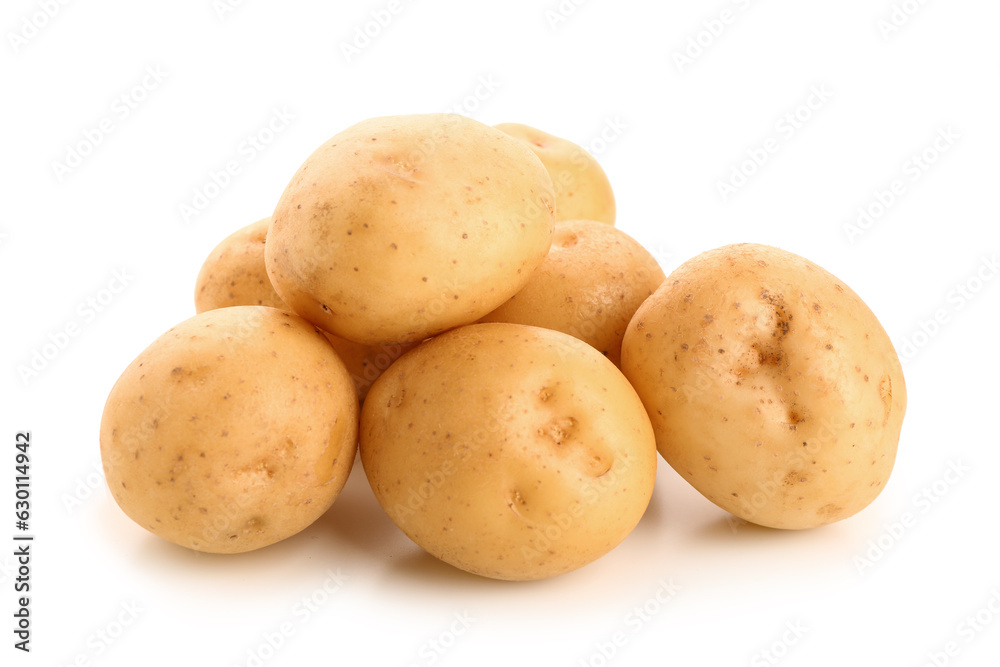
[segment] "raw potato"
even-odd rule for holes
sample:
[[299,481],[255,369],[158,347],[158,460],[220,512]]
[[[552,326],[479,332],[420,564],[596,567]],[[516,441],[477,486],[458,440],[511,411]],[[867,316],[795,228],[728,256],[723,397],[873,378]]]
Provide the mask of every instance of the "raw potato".
[[551,248],[545,260],[521,291],[481,320],[485,322],[507,322],[543,327],[570,334],[592,345],[619,366],[622,338],[634,312],[662,283],[665,276],[655,259],[636,241],[616,228],[596,221],[578,220],[557,223]]
[[216,553],[245,552],[275,543],[303,530],[326,511],[340,493],[352,467],[356,449],[359,408],[355,389],[342,363],[322,333],[296,315],[268,307],[242,306],[209,311],[183,322],[160,337],[134,360],[112,389],[103,414],[100,437],[104,471],[111,493],[123,511],[139,525],[174,543],[200,551]]
[[887,334],[866,304],[835,276],[802,257],[768,246],[741,243],[706,252],[679,267],[656,293],[640,307],[629,326],[622,347],[622,369],[642,399],[652,419],[660,453],[673,468],[713,503],[751,522],[777,528],[796,529],[820,526],[849,517],[870,504],[883,488],[892,470],[906,404],[906,391],[900,363]]
[[238,230],[226,238],[213,250],[204,263],[196,281],[195,304],[197,313],[224,307],[243,305],[259,305],[290,310],[274,290],[268,278],[264,264],[264,248],[267,231],[271,218],[267,217]]
[[[214,249],[204,264],[198,277],[195,298],[197,313],[224,307],[244,305],[264,305],[288,311],[292,310],[276,293],[266,272],[265,263],[265,241],[270,218],[265,218],[242,229],[229,236]],[[373,381],[396,359],[415,344],[362,345],[324,332],[345,365],[356,387],[359,399],[363,401]]]
[[557,221],[584,219],[594,220],[614,225],[616,218],[616,203],[609,180],[597,160],[584,149],[574,143],[522,124],[506,123],[494,127],[524,143],[538,156],[550,174],[555,188]]
[[362,122],[334,137],[309,157],[290,182],[274,212],[265,251],[267,269],[277,293],[299,314],[339,337],[365,344],[412,342],[481,318],[519,290],[544,258],[550,245],[554,220],[554,196],[551,179],[540,161],[519,142],[501,132],[466,117],[446,113],[378,118]]
[[360,401],[364,401],[373,383],[391,364],[408,350],[417,345],[417,343],[411,343],[368,345],[353,342],[325,332],[327,338],[343,361],[350,376],[356,387]]
[[638,397],[618,369],[589,345],[560,332],[514,324],[476,324],[447,332],[408,352],[376,381],[362,410],[361,460],[377,500],[399,528],[429,553],[459,568],[487,577],[512,580],[540,579],[568,572],[591,562],[617,546],[637,524],[651,498],[656,468],[656,448],[649,420]]

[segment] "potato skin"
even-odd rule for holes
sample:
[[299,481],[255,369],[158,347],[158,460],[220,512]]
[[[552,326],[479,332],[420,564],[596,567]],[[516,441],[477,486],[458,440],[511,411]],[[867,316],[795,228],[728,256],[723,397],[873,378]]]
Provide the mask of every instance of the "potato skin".
[[102,417],[100,439],[104,472],[113,497],[126,514],[142,527],[176,544],[203,552],[238,553],[263,547],[298,533],[322,515],[338,496],[350,472],[356,449],[359,407],[353,385],[340,359],[320,332],[296,315],[268,307],[242,306],[209,311],[182,322],[157,339],[128,366],[111,391]]
[[383,509],[412,540],[433,555],[457,567],[487,577],[511,580],[541,579],[577,569],[611,550],[629,534],[644,512],[652,493],[657,459],[650,421],[633,389],[617,369],[590,346],[560,332],[512,324],[475,324],[447,332],[409,351],[376,381],[362,410],[361,459],[370,483]]
[[207,257],[197,278],[195,293],[195,304],[197,313],[224,307],[243,305],[258,305],[290,310],[273,288],[267,275],[264,263],[264,248],[267,231],[271,218],[267,217],[238,230],[223,240]]
[[[288,311],[293,311],[276,293],[266,272],[265,259],[265,241],[271,217],[268,217],[239,230],[228,237],[215,248],[204,264],[198,277],[195,300],[198,313],[224,307],[247,305],[264,305]],[[378,375],[415,343],[405,344],[363,345],[323,332],[345,365],[356,387],[359,400],[363,401],[372,383]]]
[[577,220],[557,223],[549,254],[522,290],[480,321],[485,322],[506,322],[543,327],[570,334],[590,344],[616,364],[620,364],[621,345],[628,323],[642,302],[655,292],[666,276],[654,258],[636,241],[616,228],[597,221]]
[[556,201],[556,221],[587,219],[614,225],[616,220],[616,202],[609,179],[597,160],[583,148],[574,143],[526,125],[513,123],[505,123],[494,126],[522,142],[536,154],[548,170],[554,185]]
[[478,319],[517,292],[544,258],[550,244],[554,219],[554,195],[549,174],[531,151],[506,134],[468,118],[448,113],[377,118],[360,123],[333,137],[310,156],[289,183],[274,212],[265,252],[267,271],[278,294],[299,314],[339,337],[365,344],[412,342]]
[[836,277],[810,261],[774,247],[741,243],[706,252],[680,266],[637,311],[622,342],[622,369],[642,399],[652,419],[660,454],[677,472],[716,505],[751,522],[775,528],[796,529],[819,526],[849,517],[869,505],[884,487],[893,467],[906,404],[906,390],[900,363],[886,332],[863,300]]
[[391,364],[408,350],[414,348],[418,343],[408,343],[369,345],[358,343],[323,332],[343,362],[357,390],[359,401],[364,401],[373,383]]

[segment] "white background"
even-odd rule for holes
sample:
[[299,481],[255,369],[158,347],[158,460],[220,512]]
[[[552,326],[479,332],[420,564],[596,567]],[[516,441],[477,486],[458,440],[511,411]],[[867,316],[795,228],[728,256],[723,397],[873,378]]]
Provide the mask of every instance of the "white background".
[[[907,2],[892,26],[893,0],[649,2],[603,0],[552,2],[402,1],[388,25],[349,61],[342,49],[388,1],[345,3],[248,0],[221,14],[214,2],[52,2],[54,17],[38,14],[45,2],[7,0],[1,14],[0,271],[8,293],[3,320],[0,539],[12,535],[14,433],[33,431],[33,652],[13,650],[13,548],[0,548],[3,665],[251,665],[262,651],[265,665],[925,665],[995,665],[1000,651],[1000,541],[996,516],[998,284],[988,262],[1000,248],[997,198],[1000,98],[999,4],[990,0]],[[768,243],[805,255],[841,277],[869,303],[902,353],[910,400],[895,471],[883,494],[865,511],[836,525],[805,532],[776,532],[736,522],[691,489],[661,460],[654,500],[634,533],[610,555],[574,573],[534,584],[478,579],[433,560],[405,538],[379,510],[359,465],[333,510],[307,531],[273,547],[240,556],[207,556],[184,550],[145,533],[116,508],[99,476],[98,427],[105,398],[120,371],[156,336],[193,313],[194,278],[206,254],[229,232],[269,214],[301,160],[331,135],[368,116],[456,109],[485,122],[525,122],[589,147],[600,157],[618,196],[618,227],[645,243],[668,271],[700,251],[741,240]],[[771,138],[778,150],[725,200],[718,187]],[[241,170],[189,221],[180,213],[231,159]],[[859,236],[845,229],[898,178],[905,189]],[[276,109],[295,117],[253,153],[244,142],[266,128]],[[57,353],[45,346],[74,323],[79,329]],[[57,166],[77,149],[88,154],[69,173]],[[265,643],[287,623],[292,632],[274,652]],[[322,589],[336,571],[347,578],[332,595]],[[116,294],[106,291],[117,270],[128,284]],[[944,153],[933,148],[937,134],[954,135]],[[104,118],[111,132],[87,147]],[[911,160],[926,151],[935,160],[924,169]],[[799,112],[793,132],[784,116]]]

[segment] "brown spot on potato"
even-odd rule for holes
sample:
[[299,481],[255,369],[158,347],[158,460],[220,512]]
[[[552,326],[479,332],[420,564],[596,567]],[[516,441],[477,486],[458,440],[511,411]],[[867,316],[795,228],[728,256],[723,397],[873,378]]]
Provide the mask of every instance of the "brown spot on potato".
[[832,521],[843,512],[843,507],[830,503],[821,507],[817,510],[817,514],[825,521]]
[[765,346],[758,343],[753,343],[750,348],[755,351],[757,355],[757,364],[761,366],[780,366],[784,359],[784,353],[779,349],[773,348],[769,346]]
[[888,423],[892,408],[892,386],[891,377],[888,375],[884,375],[880,381],[879,386],[879,394],[883,404],[885,411],[883,422],[883,427]]

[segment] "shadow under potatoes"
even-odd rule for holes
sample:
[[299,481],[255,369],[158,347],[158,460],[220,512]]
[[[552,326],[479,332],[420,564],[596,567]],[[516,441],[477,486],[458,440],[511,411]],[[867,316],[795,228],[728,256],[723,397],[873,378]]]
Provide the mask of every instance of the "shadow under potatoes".
[[344,490],[327,513],[312,526],[321,530],[341,546],[347,546],[368,557],[378,558],[388,552],[396,550],[401,545],[411,542],[392,522],[382,509],[373,493],[359,459],[355,464]]

